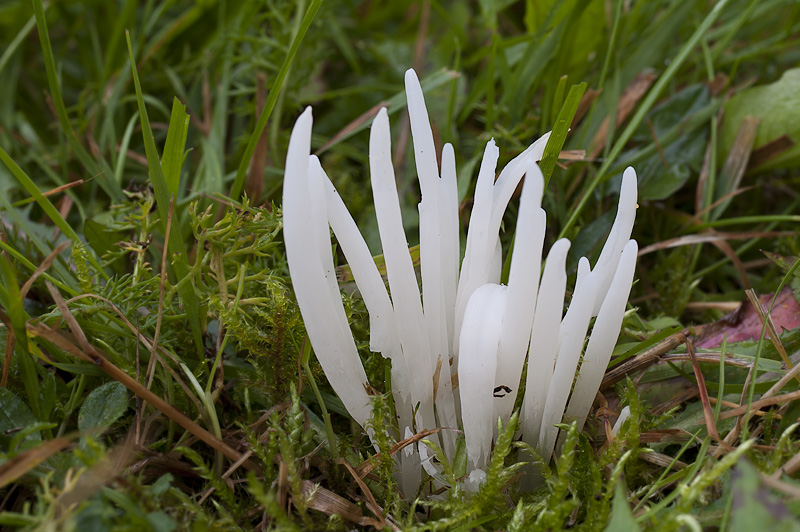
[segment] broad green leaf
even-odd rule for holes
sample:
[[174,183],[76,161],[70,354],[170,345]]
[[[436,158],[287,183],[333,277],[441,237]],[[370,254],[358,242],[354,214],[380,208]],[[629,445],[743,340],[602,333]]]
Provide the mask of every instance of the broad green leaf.
[[126,239],[126,232],[114,228],[112,217],[107,213],[103,213],[85,221],[84,226],[84,234],[87,241],[91,248],[101,257],[120,248],[115,244]]
[[154,532],[171,532],[177,528],[176,522],[166,513],[162,511],[155,511],[147,514],[146,518],[151,527]]
[[[15,432],[37,423],[37,420],[30,408],[12,392],[6,388],[0,388],[0,443],[4,451],[9,451],[8,445]],[[30,434],[26,438],[26,442],[34,444],[43,441],[38,431]]]
[[[696,84],[683,89],[658,106],[654,107],[647,117],[656,138],[654,142],[649,127],[641,127],[636,136],[639,140],[659,143],[661,148],[636,166],[640,199],[660,200],[672,195],[684,185],[692,173],[699,171],[702,164],[707,142],[707,122],[693,124],[691,130],[686,126],[692,117],[712,102],[706,85]],[[684,126],[681,136],[669,143],[665,142],[665,137],[677,123]]]
[[770,159],[757,169],[762,170],[777,168],[790,168],[800,164],[800,67],[786,71],[777,81],[772,84],[754,87],[734,95],[725,105],[725,113],[720,135],[720,144],[723,150],[720,160],[724,160],[733,143],[740,125],[745,116],[750,115],[761,119],[756,135],[754,149],[785,135],[794,140],[794,146]]
[[89,394],[80,410],[78,418],[78,426],[81,431],[100,427],[105,428],[111,425],[124,414],[127,409],[128,396],[125,386],[116,381],[111,381],[97,388]]

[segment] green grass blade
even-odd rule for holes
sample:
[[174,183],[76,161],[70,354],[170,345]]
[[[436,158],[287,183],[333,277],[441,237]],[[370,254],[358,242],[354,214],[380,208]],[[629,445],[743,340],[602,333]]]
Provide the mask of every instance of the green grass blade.
[[323,1],[321,0],[313,0],[309,6],[303,18],[298,32],[293,41],[285,59],[275,79],[264,107],[254,130],[250,137],[243,157],[238,168],[234,182],[231,189],[230,197],[238,200],[242,192],[248,167],[255,151],[258,141],[275,106],[285,78],[303,39]]
[[41,43],[49,87],[59,123],[64,132],[71,147],[82,164],[87,169],[91,175],[104,175],[97,181],[111,199],[122,199],[122,191],[118,184],[110,178],[112,174],[110,167],[103,161],[96,161],[82,145],[70,122],[57,77],[55,61],[50,41],[42,0],[33,0],[34,13]]
[[662,75],[656,82],[642,102],[628,124],[619,137],[597,173],[587,187],[578,203],[572,211],[569,218],[560,233],[559,237],[565,237],[575,224],[581,212],[586,205],[594,190],[608,175],[608,171],[646,115],[668,84],[672,82],[678,70],[694,50],[709,29],[723,11],[729,0],[720,0],[706,17],[690,38],[684,45]]
[[[169,215],[170,191],[154,139],[143,97],[130,37],[126,32],[126,36],[144,141],[148,167],[156,198],[157,207],[166,235],[166,225]],[[180,227],[176,227],[169,231],[168,249],[173,259],[173,270],[179,284],[179,292],[187,313],[198,357],[203,355],[202,329],[200,315],[200,306],[194,288],[194,284],[190,282],[179,283],[191,274],[185,245]],[[172,118],[169,125],[168,137],[173,127],[177,129],[172,141],[168,147],[170,151],[180,150],[177,164],[166,160],[164,164],[170,171],[179,175],[183,154],[183,145],[177,140],[182,138],[185,143],[188,126],[188,117],[183,106],[176,98],[173,103]]]
[[[66,221],[46,196],[45,197],[41,191],[25,172],[18,166],[5,150],[0,147],[0,159],[12,173],[19,183],[23,186],[54,224],[60,229],[62,233],[72,241],[76,243],[82,242],[78,235]],[[107,275],[104,271],[102,267],[93,255],[89,254],[89,260],[102,276],[107,279]]]
[[35,363],[28,349],[28,340],[26,328],[27,315],[25,311],[14,268],[5,256],[0,253],[0,270],[6,291],[7,302],[5,301],[6,310],[16,337],[15,349],[18,357],[18,365],[30,407],[34,415],[41,421],[41,408],[39,400],[39,391],[38,376]]
[[178,195],[181,170],[184,158],[184,152],[188,133],[189,117],[183,106],[175,97],[173,105],[161,166],[166,187],[169,194],[177,199]]
[[542,159],[539,165],[545,180],[545,187],[547,186],[555,168],[558,156],[562,149],[571,124],[587,86],[585,82],[572,86],[560,111],[553,126],[552,132],[545,147]]
[[31,17],[21,30],[17,34],[0,57],[0,72],[2,72],[4,68],[19,46],[22,41],[27,37],[36,22],[35,17]]
[[[32,272],[36,272],[37,266],[18,251],[1,240],[0,241],[0,250],[4,251],[13,257],[17,261]],[[71,296],[76,296],[80,294],[80,292],[62,282],[46,272],[42,272],[42,277],[48,280],[61,290],[68,293]]]

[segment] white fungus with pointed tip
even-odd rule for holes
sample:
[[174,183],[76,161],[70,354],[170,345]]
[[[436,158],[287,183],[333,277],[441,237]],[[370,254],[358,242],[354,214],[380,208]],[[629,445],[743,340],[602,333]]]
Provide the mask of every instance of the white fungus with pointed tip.
[[537,297],[545,232],[546,216],[540,205],[544,187],[544,180],[538,165],[530,161],[521,195],[516,231],[519,238],[515,239],[509,274],[508,289],[508,300],[498,350],[498,357],[495,384],[493,421],[500,417],[504,423],[509,420],[517,395],[521,375],[529,345],[534,316],[535,305],[531,304]]
[[[594,269],[584,257],[579,261],[577,279],[568,310],[562,318],[566,288],[568,239],[553,243],[540,278],[547,215],[540,206],[545,182],[535,162],[541,159],[550,134],[540,138],[505,166],[495,180],[499,151],[493,140],[486,145],[478,176],[463,260],[459,266],[460,244],[459,198],[454,148],[446,143],[439,162],[422,90],[415,72],[409,70],[405,77],[412,141],[421,194],[419,209],[421,293],[405,234],[392,162],[389,118],[385,108],[373,120],[369,145],[370,177],[389,290],[350,214],[316,157],[310,154],[312,117],[309,107],[297,121],[290,140],[284,184],[284,234],[290,274],[309,337],[327,378],[354,419],[364,427],[371,413],[365,373],[349,328],[336,281],[329,225],[347,261],[370,316],[370,349],[392,360],[392,391],[398,422],[407,439],[417,430],[446,426],[463,428],[470,471],[463,488],[476,490],[483,483],[497,420],[507,421],[516,398],[527,353],[527,378],[520,419],[520,433],[548,459],[557,438],[556,422],[576,420],[582,428],[618,336],[634,272],[637,246],[630,238],[636,209],[636,173],[629,167],[623,174],[617,215]],[[419,441],[396,455],[402,469],[401,489],[410,497],[418,489],[423,469],[440,486],[443,481],[427,446]],[[499,232],[504,213],[523,175],[527,175],[522,194],[507,287],[499,284],[503,254]],[[442,431],[437,435],[451,459],[455,449],[455,431]],[[575,379],[590,319],[597,317]]]
[[557,430],[554,425],[560,422],[569,395],[570,389],[580,357],[591,315],[592,303],[595,299],[598,288],[597,274],[590,272],[588,260],[584,257],[579,261],[577,278],[572,300],[559,329],[559,349],[542,416],[539,434],[538,447],[543,456],[550,456],[556,440]]
[[636,240],[629,240],[624,247],[619,263],[606,297],[602,305],[591,334],[570,401],[565,414],[565,418],[577,420],[578,430],[582,429],[609,362],[619,334],[634,275],[638,246]]
[[[372,410],[365,388],[367,378],[359,357],[342,304],[338,286],[333,293],[327,276],[333,273],[321,262],[326,253],[330,259],[330,240],[328,236],[328,223],[323,213],[312,209],[312,196],[310,188],[309,158],[312,121],[311,109],[307,108],[298,120],[291,135],[287,157],[283,196],[283,228],[287,259],[295,293],[315,353],[332,386],[353,418],[364,428]],[[323,233],[327,236],[320,240]]]
[[521,412],[522,426],[527,442],[535,446],[558,352],[558,342],[566,285],[565,261],[570,247],[569,239],[560,239],[551,248],[547,257],[535,306],[535,312],[528,357],[528,368],[526,380],[526,389]]
[[485,463],[490,451],[493,431],[492,415],[493,411],[493,395],[498,349],[508,294],[507,287],[493,284],[486,284],[477,289],[468,303],[464,318],[461,334],[461,354],[459,368],[459,381],[462,411],[462,420],[465,436],[468,461],[471,468],[480,468]]

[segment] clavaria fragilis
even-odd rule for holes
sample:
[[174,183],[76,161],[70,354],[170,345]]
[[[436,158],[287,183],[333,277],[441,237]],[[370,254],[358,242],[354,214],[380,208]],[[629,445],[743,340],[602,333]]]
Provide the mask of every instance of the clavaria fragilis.
[[[478,473],[486,465],[497,419],[509,420],[527,356],[528,372],[520,419],[521,437],[548,458],[556,445],[558,421],[575,419],[582,428],[616,343],[634,273],[638,245],[630,237],[636,210],[636,175],[631,167],[624,172],[617,216],[594,269],[581,257],[570,307],[562,318],[567,281],[566,260],[571,242],[563,238],[552,245],[542,270],[546,214],[540,206],[545,183],[536,162],[541,159],[549,133],[507,164],[495,180],[499,152],[493,140],[487,144],[479,171],[463,260],[459,266],[459,228],[455,157],[452,145],[443,146],[440,167],[420,83],[412,69],[405,76],[412,139],[421,194],[419,207],[421,292],[404,232],[391,155],[389,116],[383,108],[372,122],[369,147],[371,185],[389,286],[388,290],[355,223],[317,158],[310,153],[312,119],[310,107],[299,117],[292,133],[286,161],[283,202],[284,236],[291,278],[308,333],[324,372],[350,414],[364,428],[372,411],[365,386],[367,380],[344,312],[334,270],[329,227],[333,230],[370,315],[370,349],[392,360],[392,390],[400,433],[440,426],[464,429],[469,469]],[[500,226],[509,200],[525,175],[507,287],[500,284],[501,264]],[[410,494],[418,488],[422,466],[432,476],[436,471],[422,442],[417,451],[400,454],[403,490]],[[455,449],[456,431],[441,431],[441,444],[451,458]],[[591,318],[596,319],[581,359]]]

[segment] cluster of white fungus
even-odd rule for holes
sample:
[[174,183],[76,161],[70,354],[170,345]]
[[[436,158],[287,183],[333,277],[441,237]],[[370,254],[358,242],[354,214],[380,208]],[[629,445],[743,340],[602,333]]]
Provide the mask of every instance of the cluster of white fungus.
[[[312,115],[309,107],[298,119],[292,133],[286,161],[283,198],[284,238],[292,282],[313,348],[330,383],[354,419],[364,428],[371,414],[366,377],[346,318],[334,269],[330,232],[332,228],[370,315],[370,349],[392,360],[392,391],[399,425],[405,436],[416,430],[444,427],[463,429],[471,479],[480,478],[488,459],[498,417],[506,422],[512,413],[527,356],[527,375],[520,419],[521,437],[546,458],[552,455],[558,434],[557,423],[575,420],[582,429],[617,340],[634,273],[638,244],[630,238],[636,210],[636,174],[631,167],[624,172],[615,222],[594,268],[584,256],[578,263],[577,278],[568,310],[563,314],[567,279],[565,267],[570,241],[562,238],[552,245],[542,270],[546,215],[541,206],[544,183],[538,164],[550,134],[540,138],[495,176],[499,152],[493,140],[487,144],[479,171],[467,236],[465,256],[459,267],[460,239],[455,159],[452,145],[445,144],[439,163],[421,87],[414,70],[407,70],[405,80],[412,138],[422,199],[419,205],[421,292],[406,239],[392,162],[389,119],[385,108],[378,113],[371,127],[369,154],[371,183],[389,291],[357,226],[316,156],[310,154]],[[500,225],[509,201],[524,175],[508,284],[500,285],[501,265]],[[400,455],[403,491],[413,493],[419,484],[422,469],[437,477],[428,449],[422,443]],[[457,431],[440,431],[443,449],[451,458],[456,444]],[[594,325],[586,344],[587,331],[594,316]]]

